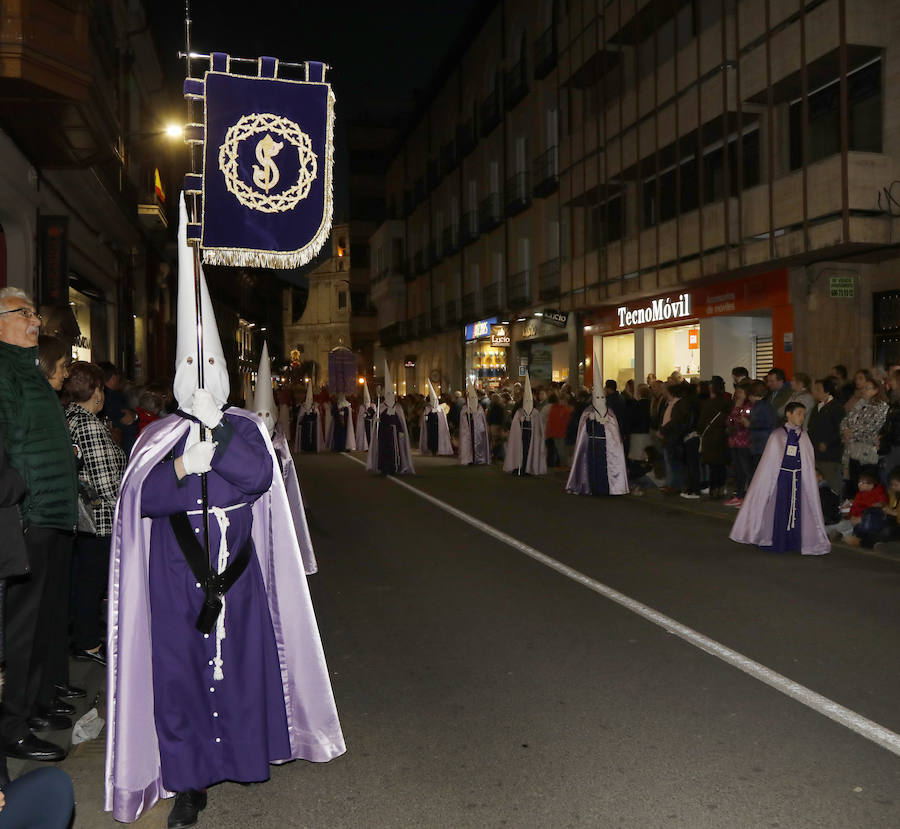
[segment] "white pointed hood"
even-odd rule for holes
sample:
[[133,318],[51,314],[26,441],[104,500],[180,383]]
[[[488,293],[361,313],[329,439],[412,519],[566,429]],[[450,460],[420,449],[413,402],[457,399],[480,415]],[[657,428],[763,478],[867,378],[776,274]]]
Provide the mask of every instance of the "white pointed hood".
[[263,421],[271,436],[275,431],[277,411],[272,386],[271,370],[269,354],[266,341],[263,345],[257,377],[255,394],[252,403],[249,407],[251,411],[255,412]]
[[304,401],[303,409],[304,413],[309,413],[313,411],[315,407],[313,396],[312,381],[307,381],[305,403]]
[[436,392],[430,380],[431,379],[427,379],[427,383],[429,395],[429,401],[432,411],[437,411],[440,405],[440,402]]
[[467,404],[471,413],[477,412],[478,401],[476,391],[472,384],[467,384]]
[[372,404],[371,397],[368,388],[367,382],[363,382],[363,408],[367,410]]
[[388,409],[392,409],[395,404],[395,395],[392,378],[391,377],[388,363],[385,360],[384,395],[384,402]]
[[532,387],[530,381],[530,374],[526,372],[525,379],[525,385],[523,397],[523,410],[526,416],[530,416],[534,408],[533,395]]
[[[177,336],[174,387],[174,395],[181,409],[189,413],[194,393],[198,387],[197,324],[194,291],[194,250],[187,242],[187,212],[183,194],[180,199],[178,242]],[[227,367],[207,284],[201,266],[200,277],[204,371],[204,387],[220,406],[225,406],[230,392],[230,386]]]
[[607,411],[607,407],[602,379],[598,338],[594,338],[594,343],[592,359],[593,378],[592,399],[592,407],[605,417]]

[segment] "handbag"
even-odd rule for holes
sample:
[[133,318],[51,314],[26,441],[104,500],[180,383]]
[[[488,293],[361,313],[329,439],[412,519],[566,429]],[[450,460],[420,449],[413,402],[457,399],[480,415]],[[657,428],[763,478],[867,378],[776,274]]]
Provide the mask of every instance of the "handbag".
[[77,533],[82,534],[96,535],[97,529],[94,514],[94,505],[100,503],[100,497],[94,488],[79,477],[78,492]]

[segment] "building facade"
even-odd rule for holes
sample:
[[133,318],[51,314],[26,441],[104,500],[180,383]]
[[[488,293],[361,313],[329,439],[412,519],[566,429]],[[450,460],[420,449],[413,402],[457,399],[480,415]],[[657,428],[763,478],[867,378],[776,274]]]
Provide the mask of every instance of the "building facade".
[[[834,364],[881,365],[900,357],[900,264],[897,231],[900,147],[900,99],[884,93],[900,75],[900,6],[871,0],[503,0],[479,7],[434,83],[388,169],[386,201],[390,218],[372,235],[372,296],[378,308],[380,346],[409,391],[422,391],[425,377],[440,377],[449,388],[469,379],[488,387],[519,377],[528,366],[534,379],[581,382],[598,338],[605,377],[622,381],[678,371],[687,376],[728,375],[732,365],[744,365],[758,376],[773,365],[820,374]],[[491,323],[507,325],[510,346],[490,346]]]

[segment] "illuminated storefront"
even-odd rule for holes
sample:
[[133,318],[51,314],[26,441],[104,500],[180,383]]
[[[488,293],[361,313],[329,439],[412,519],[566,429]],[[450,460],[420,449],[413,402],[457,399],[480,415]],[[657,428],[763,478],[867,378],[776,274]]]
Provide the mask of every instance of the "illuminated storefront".
[[465,344],[465,364],[466,381],[482,389],[497,389],[505,382],[508,376],[507,368],[509,336],[508,327],[505,323],[498,323],[498,317],[492,317],[467,325],[464,330]]
[[534,386],[548,386],[550,382],[566,382],[569,374],[569,344],[568,335],[565,329],[569,315],[556,311],[544,311],[531,318],[518,320],[512,327],[519,365],[517,375],[523,378],[526,368]]
[[585,319],[586,354],[591,354],[595,337],[600,337],[604,380],[615,379],[621,386],[631,378],[643,383],[650,374],[665,380],[675,372],[688,379],[719,375],[729,381],[733,366],[745,366],[752,376],[763,376],[774,364],[790,375],[793,371],[793,308],[790,302],[787,270],[779,270],[741,279],[639,300],[601,310]]

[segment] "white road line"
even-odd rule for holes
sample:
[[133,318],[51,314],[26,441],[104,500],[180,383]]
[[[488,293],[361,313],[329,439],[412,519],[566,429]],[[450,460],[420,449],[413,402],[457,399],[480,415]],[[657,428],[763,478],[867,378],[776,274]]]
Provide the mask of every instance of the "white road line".
[[[426,493],[391,475],[391,481],[457,518],[504,543],[531,558],[614,602],[711,655],[738,669],[895,754],[900,756],[900,735],[869,719],[772,670],[732,649],[574,569],[480,520]],[[365,465],[360,459],[347,455],[343,455],[353,461]]]

